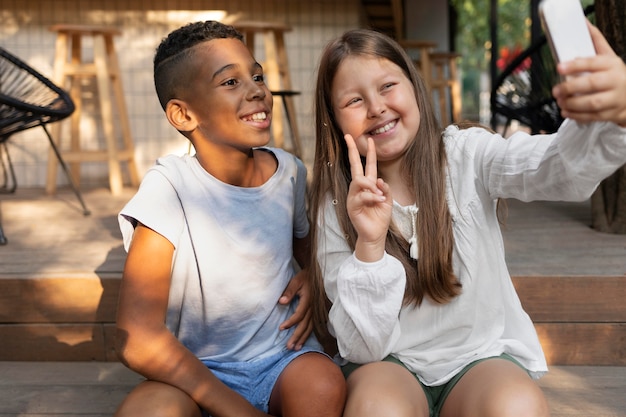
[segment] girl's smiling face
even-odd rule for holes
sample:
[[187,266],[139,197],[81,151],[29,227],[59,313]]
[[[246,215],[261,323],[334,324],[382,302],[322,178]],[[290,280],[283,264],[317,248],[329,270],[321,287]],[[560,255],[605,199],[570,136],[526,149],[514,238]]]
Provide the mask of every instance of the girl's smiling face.
[[367,138],[371,137],[375,141],[377,158],[379,162],[393,161],[401,157],[416,136],[420,123],[420,113],[412,84],[400,67],[388,60],[367,56],[348,56],[339,66],[332,83],[332,96],[333,110],[337,121],[344,134],[350,134],[355,140],[361,156],[366,154]]

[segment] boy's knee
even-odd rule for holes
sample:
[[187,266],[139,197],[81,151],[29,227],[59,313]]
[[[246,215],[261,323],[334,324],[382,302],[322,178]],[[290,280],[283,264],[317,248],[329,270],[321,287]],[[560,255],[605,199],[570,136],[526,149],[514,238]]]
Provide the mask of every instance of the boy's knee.
[[132,390],[120,405],[113,417],[138,417],[142,416],[151,417],[201,417],[201,412],[199,406],[185,393],[172,386],[152,381],[145,381]]
[[286,368],[280,378],[279,397],[282,404],[283,414],[292,415],[284,411],[288,409],[293,409],[295,405],[299,411],[297,415],[310,415],[341,416],[345,404],[347,393],[346,383],[340,368],[327,357],[316,353],[301,355]]

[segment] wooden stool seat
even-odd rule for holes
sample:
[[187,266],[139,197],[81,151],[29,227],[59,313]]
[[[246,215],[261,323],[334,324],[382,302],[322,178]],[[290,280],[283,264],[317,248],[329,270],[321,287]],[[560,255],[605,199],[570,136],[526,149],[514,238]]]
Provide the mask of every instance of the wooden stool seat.
[[[131,185],[138,186],[139,182],[134,156],[134,149],[121,80],[121,75],[115,50],[113,37],[122,34],[117,28],[96,25],[60,24],[49,27],[57,35],[54,68],[55,82],[63,88],[68,88],[72,99],[75,103],[76,109],[70,120],[71,124],[70,131],[71,142],[69,149],[60,148],[64,159],[70,164],[73,176],[78,184],[80,180],[80,162],[108,161],[109,185],[112,193],[116,195],[121,193],[123,186],[121,163],[126,162]],[[79,122],[82,114],[82,95],[80,78],[94,78],[97,83],[97,95],[101,116],[106,150],[86,150],[81,147]],[[48,157],[47,193],[54,193],[56,189],[57,169],[56,158]],[[93,60],[88,62],[83,55],[82,40],[85,36],[93,39]],[[114,128],[118,122],[121,130],[122,146],[118,146]],[[114,104],[117,110],[117,118],[114,118]],[[114,101],[110,95],[113,91]]]
[[[283,103],[287,123],[290,130],[293,147],[293,153],[300,158],[302,150],[296,118],[295,104],[292,98],[300,92],[293,91],[292,87],[284,38],[284,33],[292,30],[291,26],[276,22],[250,21],[236,21],[232,25],[243,34],[247,47],[255,58],[259,60],[261,54],[255,54],[255,40],[257,35],[261,35],[263,40],[265,61],[262,63],[268,86],[274,97],[280,97]],[[275,146],[283,148],[285,137],[283,123],[283,109],[279,106],[273,106],[272,132]]]

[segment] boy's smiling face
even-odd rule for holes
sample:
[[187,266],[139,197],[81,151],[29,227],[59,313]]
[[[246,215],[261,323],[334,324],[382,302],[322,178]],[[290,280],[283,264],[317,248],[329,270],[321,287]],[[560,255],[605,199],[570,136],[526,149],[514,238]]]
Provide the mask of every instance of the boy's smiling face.
[[189,116],[192,120],[190,136],[197,149],[205,141],[211,142],[211,146],[240,148],[245,149],[266,145],[270,139],[270,127],[273,102],[271,93],[265,83],[262,68],[254,59],[243,42],[237,39],[229,38],[206,41],[193,47],[187,70],[189,74],[187,85],[179,96],[186,106]]

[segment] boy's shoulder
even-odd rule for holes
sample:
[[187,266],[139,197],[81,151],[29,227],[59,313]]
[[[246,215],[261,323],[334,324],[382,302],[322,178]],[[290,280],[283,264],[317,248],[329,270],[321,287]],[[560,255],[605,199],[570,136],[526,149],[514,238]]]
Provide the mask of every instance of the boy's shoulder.
[[281,148],[271,147],[263,147],[261,148],[256,148],[259,150],[265,151],[274,155],[278,163],[279,168],[281,167],[288,170],[293,169],[297,170],[300,173],[303,169],[306,172],[305,166],[301,159],[295,155]]
[[176,188],[177,185],[184,184],[185,180],[193,169],[192,168],[194,157],[188,154],[179,155],[173,154],[169,154],[157,158],[155,164],[150,168],[146,174],[146,176],[153,175],[157,173],[161,175]]

